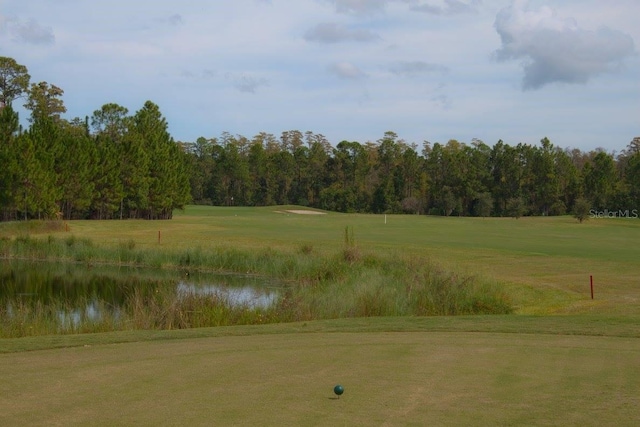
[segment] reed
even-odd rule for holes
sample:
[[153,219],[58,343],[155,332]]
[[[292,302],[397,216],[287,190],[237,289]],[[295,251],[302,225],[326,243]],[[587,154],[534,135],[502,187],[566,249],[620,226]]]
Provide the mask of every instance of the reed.
[[[122,312],[102,316],[99,321],[77,313],[65,318],[59,313],[68,313],[68,308],[54,305],[48,308],[23,304],[18,306],[6,305],[0,312],[3,336],[22,336],[35,334],[74,333],[134,329],[178,329],[198,327],[256,324],[354,317],[393,316],[416,316],[512,313],[512,307],[508,297],[498,285],[475,276],[443,269],[426,259],[393,252],[367,252],[357,245],[352,230],[346,228],[344,246],[332,253],[296,248],[288,250],[267,248],[254,250],[221,246],[204,249],[198,247],[186,249],[156,248],[140,248],[132,241],[106,246],[72,236],[61,239],[51,235],[43,238],[23,237],[0,240],[0,252],[4,257],[61,262],[122,265],[191,272],[224,272],[260,275],[285,282],[278,301],[268,308],[236,305],[219,295],[189,295],[180,297],[169,291],[151,294],[137,290],[128,299]],[[90,302],[99,305],[105,302]]]
[[[93,307],[90,312],[76,310],[77,302],[73,305],[60,301],[26,301],[14,300],[10,302],[4,300],[0,310],[0,337],[4,338],[64,334],[71,334],[104,332],[122,329],[121,320],[105,307],[103,302],[91,301],[86,301],[85,305]],[[97,317],[96,313],[101,313]]]

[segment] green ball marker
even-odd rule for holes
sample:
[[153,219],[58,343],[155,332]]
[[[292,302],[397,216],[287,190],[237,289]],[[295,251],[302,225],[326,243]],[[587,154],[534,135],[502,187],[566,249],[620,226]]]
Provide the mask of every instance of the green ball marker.
[[336,385],[333,390],[335,394],[339,396],[343,394],[344,392],[344,387],[341,385]]

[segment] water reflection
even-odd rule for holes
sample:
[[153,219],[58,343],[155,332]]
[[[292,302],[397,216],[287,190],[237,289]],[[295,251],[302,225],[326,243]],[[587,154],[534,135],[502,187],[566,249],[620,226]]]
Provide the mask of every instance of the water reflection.
[[114,307],[110,310],[106,310],[101,302],[95,299],[93,299],[83,306],[73,308],[64,310],[57,310],[56,314],[57,314],[60,330],[71,330],[78,329],[83,322],[97,322],[103,319],[108,314],[113,317],[116,321],[120,318],[120,308]]
[[0,263],[0,320],[10,322],[24,322],[21,316],[35,316],[45,313],[56,322],[58,331],[77,330],[84,324],[106,321],[117,323],[126,316],[131,317],[138,309],[132,306],[152,307],[156,304],[169,304],[177,300],[193,305],[193,301],[186,301],[194,297],[204,306],[211,307],[213,299],[226,309],[239,308],[253,310],[267,309],[276,303],[278,298],[277,284],[264,278],[242,275],[217,275],[213,274],[158,271],[118,267],[92,267],[43,263],[5,261]]
[[241,306],[251,308],[266,308],[275,303],[277,295],[273,288],[249,286],[231,286],[215,284],[208,284],[183,282],[179,282],[176,288],[176,292],[179,297],[194,296],[210,296],[228,301],[233,305]]

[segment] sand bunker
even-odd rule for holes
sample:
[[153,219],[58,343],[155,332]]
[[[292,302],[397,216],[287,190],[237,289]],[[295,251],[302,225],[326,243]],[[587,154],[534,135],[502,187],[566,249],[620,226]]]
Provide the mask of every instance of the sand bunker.
[[278,211],[276,212],[285,213],[289,213],[307,215],[323,215],[326,213],[322,212],[307,210],[286,210],[284,211]]

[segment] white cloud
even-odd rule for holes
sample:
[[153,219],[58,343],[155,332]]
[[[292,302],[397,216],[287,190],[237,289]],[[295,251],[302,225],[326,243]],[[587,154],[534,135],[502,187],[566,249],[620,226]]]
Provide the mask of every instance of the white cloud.
[[374,41],[380,38],[376,33],[368,29],[350,29],[344,25],[336,23],[320,23],[306,32],[304,38],[308,41],[322,43],[336,43],[349,41],[364,42],[369,42]]
[[341,13],[359,15],[368,15],[382,11],[387,3],[394,0],[327,0],[334,4],[337,12]]
[[394,74],[406,77],[413,77],[432,74],[436,73],[441,74],[449,73],[448,67],[442,65],[429,63],[421,61],[401,61],[391,66],[390,71]]
[[184,23],[183,20],[182,16],[179,14],[173,14],[168,18],[168,22],[172,25],[180,25]]
[[235,74],[229,73],[225,76],[232,81],[234,88],[241,92],[246,93],[255,93],[258,88],[266,86],[270,86],[268,80],[264,78],[257,77],[242,73],[240,74]]
[[[639,132],[640,56],[629,53],[630,38],[640,41],[639,0],[616,0],[616,8],[597,0],[530,0],[499,13],[510,0],[243,0],[221,1],[109,0],[0,0],[0,54],[27,66],[34,81],[48,81],[64,89],[69,118],[85,116],[106,103],[115,102],[136,112],[148,98],[160,106],[175,139],[189,141],[201,136],[212,137],[225,130],[250,137],[263,130],[277,135],[288,128],[325,134],[334,143],[341,140],[376,141],[389,129],[408,141],[468,141],[475,136],[491,144],[497,141],[536,143],[546,135],[557,145],[585,147],[606,146],[620,150]],[[588,85],[555,83],[554,90],[521,91],[521,76],[530,90],[554,82],[590,81]],[[18,40],[17,25],[25,27],[26,34]],[[45,31],[26,31],[28,22]],[[55,35],[55,43],[47,42],[46,34]]]
[[348,62],[338,62],[330,65],[329,70],[332,74],[344,79],[357,80],[365,78],[366,74],[360,69],[356,66]]
[[464,1],[458,0],[452,0],[434,1],[432,0],[425,3],[421,3],[411,7],[412,10],[436,15],[449,16],[470,13],[475,13],[481,1],[477,0]]
[[337,13],[359,16],[363,16],[372,15],[384,12],[389,5],[400,3],[410,5],[410,10],[420,12],[431,14],[448,16],[475,12],[483,0],[324,0],[334,4]]
[[522,83],[523,89],[538,89],[550,83],[558,82],[565,83],[585,83],[592,77],[615,69],[623,60],[634,53],[634,42],[630,36],[622,32],[604,27],[594,30],[581,29],[573,18],[560,18],[554,10],[546,6],[536,10],[527,9],[527,1],[516,0],[508,7],[501,10],[496,17],[495,27],[502,41],[502,47],[494,53],[498,61],[517,60],[523,61],[524,77]]
[[434,96],[430,98],[431,102],[432,102],[439,107],[444,110],[450,110],[452,107],[452,102],[450,98],[446,95],[444,94],[440,94],[438,95],[434,95]]
[[24,22],[19,20],[0,17],[0,32],[8,33],[13,40],[18,42],[32,44],[53,44],[55,41],[55,37],[53,31],[50,27],[43,26],[33,19],[30,19]]
[[214,78],[217,74],[217,72],[213,70],[209,69],[205,69],[202,73],[202,77],[205,79],[209,79]]

